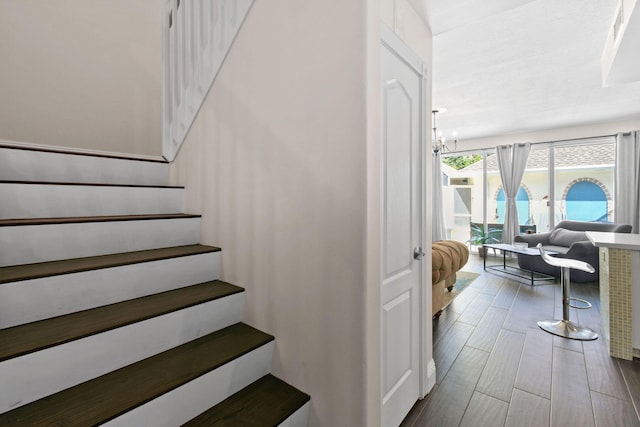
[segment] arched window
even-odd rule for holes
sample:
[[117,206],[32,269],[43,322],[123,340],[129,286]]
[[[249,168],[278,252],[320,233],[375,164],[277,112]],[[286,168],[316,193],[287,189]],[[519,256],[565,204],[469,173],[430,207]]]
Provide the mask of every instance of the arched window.
[[566,195],[566,216],[568,220],[594,221],[607,222],[607,198],[603,189],[595,183],[588,181],[579,181],[572,185],[569,189]]
[[[520,225],[525,225],[529,223],[530,213],[529,209],[530,205],[528,195],[525,189],[521,186],[516,196],[516,203],[518,211],[518,219]],[[501,188],[498,193],[496,199],[497,213],[496,211],[497,216],[496,223],[503,224],[506,210],[506,197],[503,188]]]

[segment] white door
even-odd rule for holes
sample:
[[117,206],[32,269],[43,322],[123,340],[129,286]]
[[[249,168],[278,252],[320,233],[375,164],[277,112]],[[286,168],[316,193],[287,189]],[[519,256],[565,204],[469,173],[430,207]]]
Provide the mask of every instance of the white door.
[[382,426],[398,426],[419,397],[420,375],[420,308],[422,271],[424,263],[421,259],[423,208],[421,196],[423,189],[422,137],[424,120],[422,64],[397,52],[407,49],[398,39],[383,35],[381,58],[382,93],[383,195],[382,235],[383,243],[381,307],[382,311],[382,384],[383,388],[382,417]]

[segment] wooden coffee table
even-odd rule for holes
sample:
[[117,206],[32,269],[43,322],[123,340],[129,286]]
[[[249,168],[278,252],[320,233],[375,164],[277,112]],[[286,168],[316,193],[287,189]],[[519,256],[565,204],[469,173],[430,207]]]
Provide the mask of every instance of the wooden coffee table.
[[[506,253],[513,253],[534,256],[540,256],[540,253],[538,249],[525,247],[525,248],[516,247],[510,244],[484,244],[483,247],[502,251],[503,255],[503,263],[494,265],[486,265],[486,252],[483,263],[485,271],[490,270],[507,274],[528,280],[532,286],[537,282],[544,281],[555,281],[555,277],[547,274],[536,272],[518,267],[512,266],[506,264]],[[544,250],[548,254],[554,255],[559,254],[556,252]]]

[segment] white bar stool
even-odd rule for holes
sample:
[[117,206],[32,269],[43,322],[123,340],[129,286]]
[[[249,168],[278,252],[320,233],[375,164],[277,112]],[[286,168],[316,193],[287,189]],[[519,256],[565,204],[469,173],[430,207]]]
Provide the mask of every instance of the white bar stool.
[[[563,309],[563,320],[546,320],[537,322],[538,326],[545,331],[558,336],[578,340],[594,340],[598,338],[598,334],[591,329],[577,325],[571,322],[569,318],[569,313],[570,307],[581,309],[590,308],[591,304],[586,300],[575,298],[570,298],[570,269],[577,269],[591,273],[595,272],[594,267],[585,262],[573,259],[553,257],[547,254],[540,243],[537,246],[544,261],[549,264],[561,268],[561,284],[563,297],[562,301]],[[571,300],[577,300],[587,305],[584,306],[571,306]]]

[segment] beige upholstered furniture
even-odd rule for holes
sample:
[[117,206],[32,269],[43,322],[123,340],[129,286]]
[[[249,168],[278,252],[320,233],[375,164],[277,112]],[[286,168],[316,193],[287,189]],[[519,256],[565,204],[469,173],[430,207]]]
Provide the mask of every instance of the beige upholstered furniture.
[[469,252],[467,246],[460,242],[448,240],[436,242],[432,244],[432,315],[437,315],[443,308],[445,288],[450,292],[456,280],[456,273],[468,262]]

